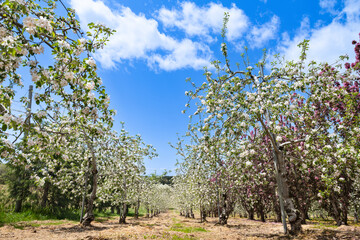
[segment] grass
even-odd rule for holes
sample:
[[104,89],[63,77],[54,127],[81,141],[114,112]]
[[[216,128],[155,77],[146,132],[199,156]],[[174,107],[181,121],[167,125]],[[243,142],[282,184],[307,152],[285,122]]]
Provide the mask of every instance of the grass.
[[[116,213],[112,213],[109,211],[102,212],[94,211],[95,219],[95,221],[100,222],[104,222],[110,219],[113,219],[118,217],[120,216]],[[128,212],[127,217],[134,217],[135,215],[135,209],[131,208],[129,208]],[[146,209],[141,207],[140,206],[139,213],[139,217],[141,217],[145,216],[146,212]]]
[[110,219],[114,219],[114,218],[118,217],[118,214],[114,213],[112,213],[109,211],[102,212],[94,211],[95,221],[96,221],[101,223],[106,221]]
[[142,236],[145,238],[143,239],[157,239],[158,237],[159,236],[153,235],[149,235],[151,236],[147,235]]
[[9,212],[5,211],[0,211],[0,226],[4,226],[2,225],[6,224],[21,222],[25,221],[44,220],[60,220],[64,219],[68,220],[77,221],[79,220],[79,214],[75,212],[70,210],[66,210],[51,212],[47,210],[31,210],[29,209],[18,213],[10,211]]
[[181,232],[185,233],[200,232],[209,232],[203,228],[199,227],[191,227],[185,226],[180,223],[176,223],[168,230],[173,231]]
[[[322,229],[327,228],[336,228],[340,226],[337,226],[335,221],[332,219],[327,219],[317,218],[313,217],[311,220],[307,220],[307,224],[310,224],[314,226],[314,228]],[[359,227],[360,225],[360,223],[355,223],[353,219],[349,217],[348,222],[349,226],[355,226]]]
[[[28,222],[37,220],[41,221],[48,220],[67,220],[75,222],[79,222],[80,215],[78,210],[51,209],[28,209],[18,213],[11,211],[7,211],[0,208],[0,227],[6,224],[11,225],[20,229],[22,228],[23,224],[14,224],[20,222]],[[118,217],[118,214],[108,211],[102,212],[94,211],[95,219],[96,221],[101,222],[107,221],[107,220]],[[44,225],[50,225],[61,224],[61,222],[51,222],[53,223],[43,222],[37,226]],[[146,215],[146,209],[140,207],[139,212],[140,217]],[[127,216],[135,216],[135,209],[130,208]]]
[[[146,209],[142,207],[140,207],[139,210],[139,217],[145,216],[146,214]],[[129,210],[127,216],[129,216],[134,217],[135,215],[135,209],[133,208],[129,208]]]
[[9,225],[14,227],[14,228],[23,230],[26,227],[34,227],[45,226],[49,226],[60,225],[66,223],[77,223],[73,221],[56,220],[58,221],[44,222],[39,223],[29,222],[21,222],[9,223]]
[[175,240],[196,240],[196,238],[189,236],[185,236],[183,237],[175,235],[172,235],[172,238],[170,239]]

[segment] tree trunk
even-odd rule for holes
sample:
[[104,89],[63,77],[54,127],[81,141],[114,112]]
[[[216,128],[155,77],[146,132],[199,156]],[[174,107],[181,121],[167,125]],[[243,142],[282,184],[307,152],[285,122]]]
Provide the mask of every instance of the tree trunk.
[[227,223],[227,221],[230,215],[233,210],[233,206],[232,203],[229,202],[228,196],[225,192],[223,195],[222,193],[222,198],[220,202],[222,203],[221,211],[220,212],[218,224],[221,225],[226,225]]
[[330,213],[331,215],[334,219],[336,221],[336,225],[339,226],[342,224],[341,217],[341,215],[339,207],[337,203],[337,200],[335,198],[331,197],[330,198],[331,210],[330,210],[331,212]]
[[190,218],[190,214],[188,209],[186,209],[185,218]]
[[229,216],[226,211],[226,209],[224,206],[221,210],[219,218],[219,220],[218,224],[221,225],[226,225],[227,223],[228,218]]
[[49,181],[45,181],[44,187],[44,191],[42,196],[41,207],[44,208],[46,207],[46,204],[48,199],[48,195],[50,187],[50,183]]
[[119,224],[126,224],[126,220],[128,209],[128,207],[126,203],[124,203],[119,207],[121,211],[120,210]]
[[139,215],[140,200],[138,200],[135,206],[135,213],[134,218],[137,219],[138,219]]
[[302,231],[301,224],[302,220],[300,216],[300,212],[295,208],[292,198],[290,198],[289,193],[289,188],[286,179],[285,175],[286,173],[286,168],[283,156],[283,154],[277,150],[278,151],[274,151],[275,159],[276,163],[275,164],[278,170],[277,178],[278,184],[279,195],[281,195],[283,199],[284,207],[286,213],[288,217],[289,222],[291,226],[290,234],[295,235],[296,235]]
[[254,209],[253,208],[249,208],[248,210],[247,208],[248,218],[250,220],[254,220]]
[[92,190],[89,201],[87,207],[86,212],[82,220],[81,219],[81,224],[84,226],[90,226],[91,222],[95,219],[93,212],[93,204],[96,197],[97,185],[97,179],[98,175],[97,168],[96,160],[94,152],[92,150],[92,157],[91,159],[93,180],[92,183]]
[[266,222],[265,218],[265,214],[262,208],[258,210],[260,211],[259,212],[260,218],[262,222]]
[[300,208],[301,218],[302,219],[301,224],[306,224],[306,216],[307,214],[305,209],[304,208]]
[[344,225],[348,225],[348,219],[347,215],[348,215],[346,207],[344,205],[344,208],[342,212],[342,224]]
[[24,199],[25,199],[27,194],[28,194],[29,185],[27,179],[28,181],[27,173],[26,175],[25,170],[23,170],[19,167],[17,167],[16,172],[17,175],[18,173],[18,178],[17,182],[15,179],[15,186],[14,186],[16,193],[16,200],[14,212],[21,212]]
[[148,218],[150,217],[149,212],[150,211],[148,206],[147,208],[146,206],[146,212],[147,210],[146,215],[145,217]]
[[276,220],[274,221],[278,222],[282,222],[281,212],[280,207],[278,203],[278,202],[277,200],[275,205],[274,203],[274,209]]
[[207,213],[206,210],[202,209],[204,208],[202,206],[200,209],[200,222],[202,223],[203,222],[207,222],[206,217],[207,217]]
[[20,198],[16,200],[15,206],[15,210],[14,211],[16,212],[20,212],[22,208],[22,204],[23,200],[24,199]]

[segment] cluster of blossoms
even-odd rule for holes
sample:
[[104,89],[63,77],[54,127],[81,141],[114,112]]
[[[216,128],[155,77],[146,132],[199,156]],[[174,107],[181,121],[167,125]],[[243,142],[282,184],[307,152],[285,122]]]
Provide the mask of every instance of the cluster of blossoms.
[[[360,42],[358,42],[354,40],[353,39],[352,44],[356,46],[354,47],[355,57],[355,62],[351,63],[351,64],[347,62],[346,64],[345,62],[345,67],[346,69],[350,69],[350,67],[356,70],[360,70]],[[360,39],[360,35],[359,33],[359,37]]]
[[49,32],[52,32],[53,28],[51,24],[51,21],[47,19],[42,16],[41,15],[39,19],[34,18],[30,16],[28,16],[24,18],[23,23],[24,28],[30,35],[34,35],[36,33],[37,27],[44,29]]

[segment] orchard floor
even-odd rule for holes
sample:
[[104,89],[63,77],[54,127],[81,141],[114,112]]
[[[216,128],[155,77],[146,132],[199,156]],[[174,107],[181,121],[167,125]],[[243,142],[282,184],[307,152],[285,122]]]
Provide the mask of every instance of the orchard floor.
[[126,219],[129,224],[119,225],[116,218],[93,222],[92,227],[84,228],[80,227],[78,223],[66,221],[42,221],[22,222],[15,225],[6,225],[0,228],[0,239],[35,239],[40,240],[47,239],[52,240],[65,239],[82,240],[149,239],[193,240],[207,239],[211,240],[230,239],[228,240],[247,239],[304,239],[308,240],[312,239],[321,240],[349,239],[354,240],[360,239],[360,226],[347,226],[335,227],[327,226],[322,223],[303,225],[304,233],[296,237],[283,236],[282,232],[282,225],[278,223],[270,222],[263,223],[259,221],[251,221],[246,219],[234,218],[230,218],[228,222],[228,226],[216,226],[216,218],[208,218],[208,223],[200,223],[198,219],[186,219],[180,216],[174,211],[169,211],[151,219],[144,218],[134,219],[130,217]]

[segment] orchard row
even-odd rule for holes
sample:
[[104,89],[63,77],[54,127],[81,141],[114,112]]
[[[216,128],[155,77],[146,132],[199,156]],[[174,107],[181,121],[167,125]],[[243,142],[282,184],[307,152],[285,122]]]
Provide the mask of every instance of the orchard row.
[[[337,225],[347,224],[350,212],[358,220],[360,212],[360,96],[359,88],[360,78],[360,42],[353,41],[356,60],[352,63],[344,62],[348,57],[343,55],[336,64],[320,63],[307,59],[308,40],[299,44],[301,55],[297,61],[287,61],[275,56],[272,60],[269,74],[264,73],[265,64],[269,61],[266,57],[255,66],[251,66],[244,55],[244,65],[237,64],[236,71],[231,67],[225,42],[221,47],[225,62],[215,61],[213,65],[216,71],[205,71],[206,81],[199,86],[193,83],[194,89],[186,93],[192,103],[196,106],[187,135],[180,139],[176,147],[182,159],[175,182],[178,204],[184,214],[189,216],[194,208],[200,210],[203,221],[210,213],[218,215],[220,224],[226,224],[228,218],[236,207],[253,220],[255,212],[264,222],[266,215],[275,214],[278,221],[283,221],[286,233],[286,217],[291,226],[290,233],[296,234],[301,231],[301,224],[305,222],[309,215],[325,211],[336,221]],[[226,14],[223,36],[225,36],[228,16]]]
[[[89,31],[85,33],[80,29],[80,23],[76,20],[74,10],[65,7],[62,1],[52,0],[19,0],[15,1],[5,0],[0,5],[0,95],[0,144],[1,158],[6,164],[8,171],[9,201],[4,200],[5,208],[14,208],[17,213],[26,207],[48,209],[53,212],[71,209],[81,209],[81,223],[87,227],[94,219],[94,207],[118,209],[121,223],[125,222],[128,205],[134,205],[137,213],[141,203],[147,210],[149,215],[155,215],[167,205],[169,187],[161,184],[145,175],[144,159],[156,156],[155,149],[150,145],[146,145],[138,135],[132,136],[123,129],[116,133],[112,128],[115,111],[108,109],[110,98],[106,93],[100,77],[96,73],[96,62],[91,56],[107,42],[113,31],[100,24],[89,24]],[[31,76],[32,83],[26,96],[19,95],[20,89],[24,87],[20,73]]]

